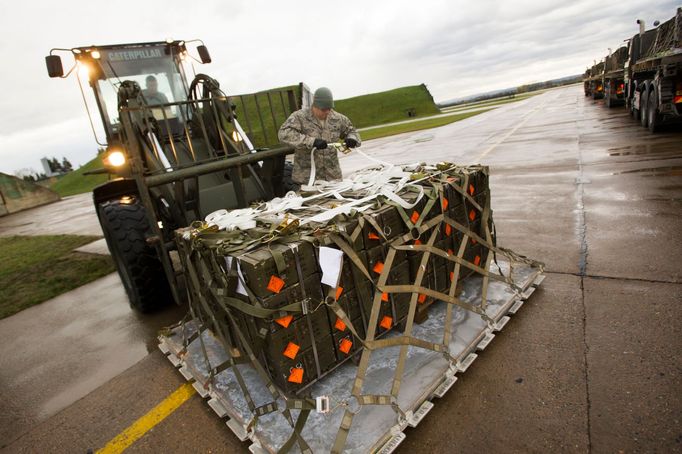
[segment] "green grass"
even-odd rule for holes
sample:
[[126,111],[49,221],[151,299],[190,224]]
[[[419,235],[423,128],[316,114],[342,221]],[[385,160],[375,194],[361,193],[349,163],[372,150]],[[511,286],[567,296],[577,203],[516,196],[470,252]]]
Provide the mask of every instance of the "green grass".
[[109,176],[105,174],[97,175],[90,175],[84,176],[83,173],[90,170],[98,169],[103,167],[102,156],[100,155],[79,168],[65,175],[55,182],[50,188],[63,197],[92,191],[94,187],[107,181]]
[[442,109],[444,113],[451,112],[455,112],[459,110],[481,107],[495,106],[510,103],[524,100],[535,95],[539,93],[534,92],[526,94],[517,95],[513,98],[503,97],[505,98],[498,98],[465,104],[448,107]]
[[7,317],[20,311],[88,283],[115,270],[110,257],[72,252],[74,249],[97,239],[91,236],[55,235],[53,236],[24,236],[0,237],[0,286],[3,296],[0,300],[0,319]]
[[426,86],[422,84],[417,86],[409,86],[387,91],[354,97],[335,101],[335,110],[349,117],[356,128],[360,128],[411,119],[406,112],[410,109],[414,109],[417,118],[420,117],[436,115],[440,112]]
[[384,137],[407,132],[411,132],[443,126],[455,122],[492,110],[492,109],[479,110],[481,111],[463,113],[454,115],[444,115],[440,117],[407,123],[376,128],[360,132],[363,141]]

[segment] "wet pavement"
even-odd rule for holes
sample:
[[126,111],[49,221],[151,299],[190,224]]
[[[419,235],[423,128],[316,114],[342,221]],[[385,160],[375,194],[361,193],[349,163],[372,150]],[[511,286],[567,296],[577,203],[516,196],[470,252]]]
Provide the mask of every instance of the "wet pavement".
[[[550,91],[444,127],[371,141],[362,148],[373,157],[394,163],[443,160],[491,165],[492,200],[499,244],[547,263],[547,279],[506,327],[416,429],[409,429],[398,452],[429,451],[494,452],[673,452],[682,450],[682,357],[682,266],[682,130],[670,130],[654,137],[633,122],[622,109],[610,109],[583,96],[579,86]],[[156,405],[184,381],[153,346],[156,327],[180,317],[173,310],[148,319],[130,312],[116,280],[109,276],[87,288],[0,321],[0,376],[3,416],[0,443],[9,452],[80,452],[99,448]],[[128,449],[132,452],[235,452],[248,450],[196,395]],[[366,160],[353,154],[340,158],[346,172],[368,165]],[[0,220],[0,235],[7,231],[6,220]]]
[[25,235],[52,235],[63,234],[103,236],[94,207],[91,193],[86,193],[68,197],[51,204],[27,210],[8,216],[0,217],[0,236]]

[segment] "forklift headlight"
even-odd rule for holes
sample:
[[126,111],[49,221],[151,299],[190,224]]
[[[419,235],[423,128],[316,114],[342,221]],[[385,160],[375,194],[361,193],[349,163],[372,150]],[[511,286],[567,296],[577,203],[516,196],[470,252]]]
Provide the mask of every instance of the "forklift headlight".
[[117,150],[111,152],[107,155],[105,159],[105,163],[113,167],[119,167],[123,166],[126,162],[126,157],[123,152]]

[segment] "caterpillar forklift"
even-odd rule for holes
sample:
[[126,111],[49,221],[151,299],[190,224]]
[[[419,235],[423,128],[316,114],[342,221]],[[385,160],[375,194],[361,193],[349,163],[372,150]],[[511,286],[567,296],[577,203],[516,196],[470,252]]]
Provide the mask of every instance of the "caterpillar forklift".
[[[104,236],[133,308],[142,312],[154,311],[174,301],[180,303],[183,299],[178,280],[182,272],[174,267],[171,253],[175,248],[172,231],[202,219],[215,210],[247,207],[251,203],[284,195],[292,186],[290,165],[284,158],[294,150],[277,143],[277,129],[290,113],[310,103],[310,92],[304,84],[255,94],[227,96],[214,78],[198,72],[188,84],[187,74],[196,65],[212,62],[207,47],[199,40],[185,41],[170,40],[163,42],[156,42],[54,49],[45,58],[48,73],[51,78],[65,78],[73,74],[77,77],[96,142],[105,149],[103,158],[104,168],[94,172],[110,174],[110,180],[93,190],[93,199]],[[92,92],[105,137],[99,138],[92,115],[88,92]],[[61,55],[70,53],[75,61],[65,73]],[[191,43],[199,43],[192,53],[187,49]],[[237,119],[238,115],[246,123],[244,128]]]

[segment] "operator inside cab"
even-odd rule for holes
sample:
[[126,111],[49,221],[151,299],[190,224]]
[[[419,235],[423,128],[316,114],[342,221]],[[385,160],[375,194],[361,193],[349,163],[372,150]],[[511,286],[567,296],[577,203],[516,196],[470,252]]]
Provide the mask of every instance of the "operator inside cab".
[[280,141],[295,148],[292,180],[299,185],[308,184],[311,171],[311,150],[314,157],[316,180],[335,181],[343,179],[336,149],[327,145],[342,140],[348,148],[355,148],[361,144],[360,137],[349,119],[345,116],[333,110],[334,104],[333,98],[330,88],[322,87],[315,91],[311,108],[301,109],[292,113],[279,130],[278,136]]
[[155,105],[166,104],[169,102],[168,99],[164,93],[158,91],[158,82],[155,76],[150,75],[146,77],[145,81],[146,89],[140,90],[148,105]]

